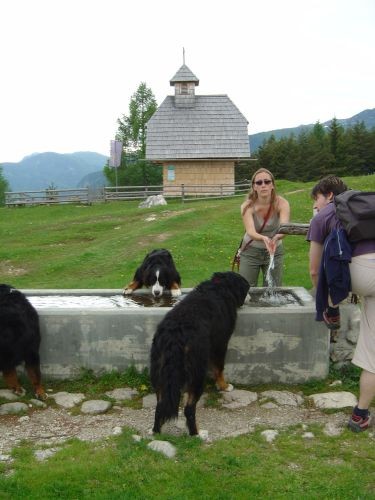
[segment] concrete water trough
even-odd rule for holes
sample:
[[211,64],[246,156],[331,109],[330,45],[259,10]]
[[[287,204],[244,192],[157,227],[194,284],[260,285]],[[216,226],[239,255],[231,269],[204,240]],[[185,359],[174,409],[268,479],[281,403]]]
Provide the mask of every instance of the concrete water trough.
[[[149,366],[149,355],[152,339],[157,325],[172,306],[159,301],[152,307],[145,307],[137,303],[124,305],[120,289],[110,289],[38,290],[23,290],[39,312],[42,338],[40,355],[43,376],[53,378],[72,378],[78,375],[82,368],[91,369],[96,373],[115,370],[121,371],[131,366],[141,370]],[[323,324],[315,321],[315,308],[313,299],[303,287],[275,288],[276,296],[265,298],[266,289],[251,289],[251,301],[239,310],[235,331],[230,341],[226,359],[225,372],[228,380],[236,384],[251,384],[278,382],[294,384],[327,377],[329,368],[329,334]],[[133,295],[139,302],[155,302],[148,290],[139,290]],[[279,302],[277,295],[289,297]],[[183,296],[191,289],[183,289]]]

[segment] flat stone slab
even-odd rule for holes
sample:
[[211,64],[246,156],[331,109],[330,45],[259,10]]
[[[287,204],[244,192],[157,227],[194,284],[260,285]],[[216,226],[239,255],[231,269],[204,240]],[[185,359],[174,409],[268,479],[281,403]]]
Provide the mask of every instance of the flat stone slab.
[[278,435],[279,433],[277,430],[269,429],[261,432],[261,434],[265,439],[266,441],[270,443],[273,442]]
[[148,446],[151,450],[159,452],[163,454],[169,458],[173,458],[176,454],[176,448],[170,443],[166,441],[156,440],[149,442]]
[[150,394],[143,397],[142,402],[143,409],[144,408],[155,408],[157,403],[157,401],[156,394]]
[[330,409],[339,408],[354,407],[357,403],[357,399],[355,395],[349,392],[345,391],[341,391],[339,392],[331,392],[311,395],[310,397],[313,401],[316,407],[322,409]]
[[55,447],[57,448],[52,448],[41,450],[36,450],[34,453],[35,458],[39,461],[43,461],[49,458],[63,448],[59,447]]
[[18,397],[12,390],[8,389],[1,389],[0,392],[0,397],[9,401],[15,401],[19,398]]
[[85,401],[82,405],[81,409],[82,413],[89,414],[99,414],[104,413],[109,410],[112,406],[110,402],[102,400],[88,400],[90,401]]
[[123,401],[133,399],[131,398],[139,393],[136,389],[128,388],[117,388],[111,391],[107,391],[105,394],[109,397],[114,399],[117,401]]
[[64,392],[59,392],[55,394],[51,395],[51,397],[55,399],[56,404],[63,407],[67,409],[73,408],[75,406],[79,404],[85,399],[85,395],[81,393],[70,393],[66,392],[62,391]]
[[18,414],[21,413],[26,412],[28,411],[28,407],[25,403],[17,402],[13,402],[11,403],[7,403],[0,405],[0,415]]
[[47,404],[44,402],[40,400],[36,399],[30,399],[30,403],[34,406],[40,408],[47,408]]
[[244,390],[236,389],[230,392],[222,392],[223,407],[231,409],[234,409],[246,406],[256,401],[257,401],[258,397],[257,393]]
[[329,422],[325,424],[323,431],[325,435],[330,436],[336,436],[340,435],[343,431],[343,428],[334,423]]
[[279,405],[286,406],[291,406],[296,407],[302,405],[304,400],[302,396],[288,391],[284,391],[268,390],[269,391],[264,391],[260,393],[262,399],[270,399],[274,401]]

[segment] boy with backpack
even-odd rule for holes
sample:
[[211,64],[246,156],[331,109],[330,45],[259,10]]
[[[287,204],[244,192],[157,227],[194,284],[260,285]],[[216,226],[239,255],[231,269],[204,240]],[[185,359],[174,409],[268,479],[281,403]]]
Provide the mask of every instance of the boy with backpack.
[[[348,287],[356,294],[362,296],[362,302],[359,338],[352,362],[362,369],[360,381],[360,392],[358,404],[354,409],[347,426],[356,433],[368,429],[370,421],[369,407],[375,395],[375,239],[365,239],[349,244],[349,254],[346,258],[350,272]],[[321,264],[324,255],[325,245],[332,237],[332,231],[337,235],[338,246],[341,253],[345,247],[341,247],[340,238],[347,244],[346,234],[336,212],[334,198],[347,190],[345,183],[338,176],[330,175],[320,180],[312,189],[312,196],[317,213],[311,221],[309,230],[306,238],[310,243],[309,259],[310,263],[310,274],[313,285],[318,288],[320,278]],[[323,312],[323,319],[329,329],[334,330],[340,328],[340,315],[338,302],[332,303],[331,292],[328,306]],[[374,220],[369,219],[369,224],[375,224]]]

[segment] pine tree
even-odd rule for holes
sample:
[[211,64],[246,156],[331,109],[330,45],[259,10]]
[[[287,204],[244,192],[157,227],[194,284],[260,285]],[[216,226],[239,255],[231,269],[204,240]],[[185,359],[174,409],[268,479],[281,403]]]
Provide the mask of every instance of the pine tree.
[[[162,172],[161,167],[153,165],[145,160],[146,152],[146,129],[148,121],[157,109],[157,103],[151,89],[147,87],[146,83],[142,82],[132,96],[129,105],[129,113],[118,119],[118,128],[115,139],[123,142],[123,151],[121,164],[117,171],[118,177],[118,181],[120,185],[158,185],[162,184]],[[106,177],[114,184],[115,175],[114,171],[107,166],[104,170]]]
[[3,171],[1,165],[0,167],[0,206],[5,204],[5,192],[9,190],[9,185],[7,181],[3,175]]

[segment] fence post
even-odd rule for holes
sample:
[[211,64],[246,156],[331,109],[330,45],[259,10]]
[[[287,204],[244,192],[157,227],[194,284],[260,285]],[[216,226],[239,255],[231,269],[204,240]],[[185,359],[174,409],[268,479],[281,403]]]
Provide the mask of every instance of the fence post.
[[183,184],[181,184],[181,191],[182,203],[184,203],[185,193],[185,185]]

